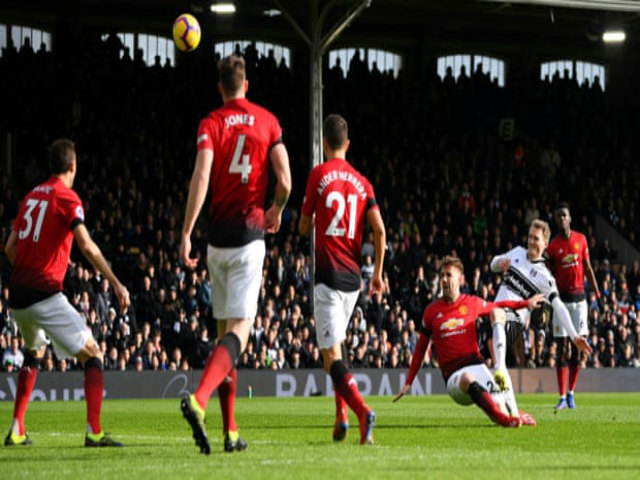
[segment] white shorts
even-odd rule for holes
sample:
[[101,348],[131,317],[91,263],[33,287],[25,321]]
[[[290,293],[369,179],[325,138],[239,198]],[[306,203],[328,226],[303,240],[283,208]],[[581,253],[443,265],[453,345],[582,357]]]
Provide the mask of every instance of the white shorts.
[[[564,303],[570,315],[574,327],[577,333],[582,336],[587,336],[589,332],[588,327],[588,308],[586,300],[578,302],[566,302]],[[565,328],[563,328],[554,316],[553,323],[553,333],[554,337],[569,337],[568,333]]]
[[257,303],[261,286],[262,270],[265,254],[265,244],[263,240],[257,240],[241,247],[225,248],[219,248],[208,245],[207,263],[212,282],[212,304],[213,316],[220,321],[233,318],[242,319],[253,319],[257,312]]
[[461,405],[471,405],[473,401],[469,394],[462,391],[460,387],[460,382],[462,375],[466,372],[470,373],[481,386],[490,393],[494,401],[500,408],[504,410],[505,401],[504,397],[504,393],[500,391],[492,375],[486,365],[482,364],[471,365],[466,366],[454,372],[449,378],[447,382],[447,391],[451,398],[457,403]]
[[71,305],[61,292],[54,295],[23,309],[17,309],[13,310],[15,320],[24,339],[26,348],[30,350],[37,350],[48,344],[47,335],[52,341],[57,355],[63,357],[74,356],[82,350],[92,335],[85,321]]
[[314,313],[316,320],[316,334],[318,345],[320,349],[327,349],[345,340],[347,326],[359,296],[359,290],[346,292],[333,289],[322,283],[314,285]]

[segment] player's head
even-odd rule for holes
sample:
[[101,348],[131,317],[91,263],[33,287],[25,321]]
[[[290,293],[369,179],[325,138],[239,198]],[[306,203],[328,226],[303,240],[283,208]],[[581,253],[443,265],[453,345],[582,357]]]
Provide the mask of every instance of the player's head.
[[536,219],[532,221],[529,231],[528,238],[528,252],[530,260],[536,260],[540,258],[548,245],[550,236],[550,228],[548,223],[542,220]]
[[568,202],[560,202],[555,205],[554,210],[554,217],[556,224],[558,228],[564,231],[568,230],[570,228],[571,218],[569,206]]
[[442,261],[440,274],[441,278],[441,286],[445,299],[449,301],[455,301],[458,297],[460,293],[460,286],[462,282],[464,271],[463,263],[459,258],[446,255]]
[[349,145],[348,130],[348,126],[346,121],[340,114],[330,114],[325,119],[323,123],[323,145],[327,156],[330,156],[329,152],[334,155],[338,152],[346,153]]
[[59,175],[66,174],[68,171],[75,175],[76,157],[75,145],[73,141],[66,139],[58,139],[53,142],[49,151],[49,163],[50,173],[53,175]]
[[243,97],[248,88],[248,82],[246,78],[246,67],[243,57],[236,55],[230,55],[221,59],[218,63],[219,77],[220,79],[218,85],[219,90],[224,99]]

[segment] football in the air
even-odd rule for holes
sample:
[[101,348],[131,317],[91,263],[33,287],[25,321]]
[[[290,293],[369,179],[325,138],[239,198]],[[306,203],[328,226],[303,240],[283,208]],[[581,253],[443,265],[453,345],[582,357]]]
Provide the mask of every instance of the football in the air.
[[199,44],[201,37],[201,33],[200,26],[196,18],[190,14],[182,14],[176,18],[173,24],[173,35],[174,43],[180,51],[187,52],[193,51]]

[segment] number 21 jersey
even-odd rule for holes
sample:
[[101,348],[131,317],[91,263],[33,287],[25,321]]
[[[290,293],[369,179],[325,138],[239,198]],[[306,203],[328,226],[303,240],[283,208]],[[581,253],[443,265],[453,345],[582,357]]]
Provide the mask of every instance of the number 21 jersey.
[[316,266],[315,283],[323,283],[336,290],[345,291],[360,290],[360,266],[361,248],[366,212],[371,208],[378,208],[373,189],[369,181],[363,176],[344,159],[334,158],[312,169],[307,184],[302,210],[302,214],[310,217],[315,213]]

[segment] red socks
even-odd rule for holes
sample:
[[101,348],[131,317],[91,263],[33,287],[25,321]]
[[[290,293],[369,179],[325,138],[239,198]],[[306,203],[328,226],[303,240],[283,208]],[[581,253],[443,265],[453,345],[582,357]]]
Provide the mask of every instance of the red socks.
[[230,431],[237,431],[237,426],[235,422],[234,412],[237,384],[237,369],[233,368],[219,386],[218,389],[218,393],[222,415],[223,425],[223,435]]
[[85,398],[87,406],[87,423],[91,429],[91,433],[96,434],[101,433],[100,419],[100,415],[103,397],[103,386],[104,382],[101,364],[90,364],[90,359],[85,366],[85,376],[84,380]]
[[343,363],[339,361],[339,365],[334,369],[333,365],[331,371],[335,389],[353,411],[355,412],[359,419],[369,411],[358,389],[356,381]]
[[[566,388],[567,384],[568,368],[565,366],[559,366],[556,370],[559,395],[562,397],[566,396]],[[577,372],[576,374],[576,380],[577,378]]]
[[196,399],[201,407],[206,410],[208,401],[213,391],[219,387],[232,368],[234,362],[227,347],[220,342],[212,351],[207,360],[203,374],[195,394]]
[[34,387],[38,369],[34,367],[23,366],[19,372],[16,394],[16,398],[14,406],[14,412],[13,416],[15,420],[17,420],[19,427],[19,435],[25,435],[24,419],[29,400]]
[[581,369],[581,367],[578,363],[578,365],[570,365],[569,368],[569,391],[571,392],[575,391],[575,389],[577,382],[578,376]]
[[347,404],[345,400],[336,388],[334,392],[336,411],[336,418],[338,422],[345,423],[348,421],[348,417]]

